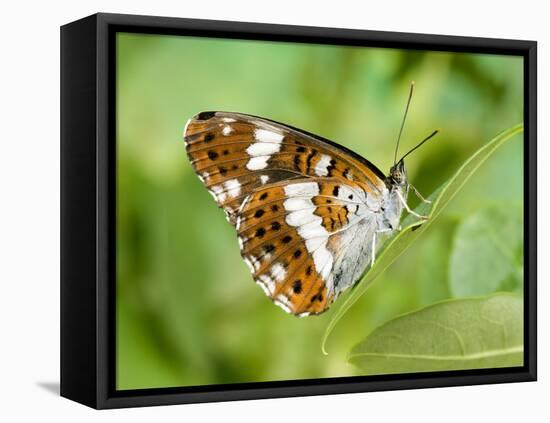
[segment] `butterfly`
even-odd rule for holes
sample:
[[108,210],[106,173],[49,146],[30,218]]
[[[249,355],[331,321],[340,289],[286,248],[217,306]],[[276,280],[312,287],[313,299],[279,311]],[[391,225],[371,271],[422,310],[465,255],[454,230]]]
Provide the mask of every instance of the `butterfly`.
[[398,229],[403,208],[420,218],[424,218],[411,210],[406,203],[409,187],[404,158],[437,132],[432,134],[394,164],[386,175],[370,162],[356,153],[332,141],[285,124],[247,114],[207,110],[198,114],[188,121],[183,132],[187,154],[195,172],[236,230],[241,253],[256,282],[273,302],[287,312],[301,317],[323,313],[340,294],[355,284],[375,260],[375,253],[380,237]]

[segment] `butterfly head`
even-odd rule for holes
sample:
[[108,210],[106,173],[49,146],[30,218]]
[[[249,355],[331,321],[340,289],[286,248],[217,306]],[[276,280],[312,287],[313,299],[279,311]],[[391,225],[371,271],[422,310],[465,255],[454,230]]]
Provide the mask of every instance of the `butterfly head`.
[[[440,131],[436,130],[410,150],[398,161],[390,168],[390,172],[387,178],[387,182],[392,186],[406,187],[408,186],[407,177],[404,160],[407,156],[416,150]],[[397,155],[397,149],[396,152]]]
[[392,186],[396,186],[403,187],[407,185],[407,174],[404,162],[404,160],[402,159],[390,168],[390,172],[388,177],[388,181]]

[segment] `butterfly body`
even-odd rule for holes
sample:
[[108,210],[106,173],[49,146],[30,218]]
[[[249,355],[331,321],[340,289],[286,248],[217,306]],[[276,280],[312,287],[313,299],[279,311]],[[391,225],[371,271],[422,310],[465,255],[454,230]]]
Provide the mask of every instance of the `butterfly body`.
[[344,291],[354,285],[373,262],[379,239],[397,229],[408,191],[404,161],[397,162],[386,176],[370,162],[348,149],[323,138],[277,122],[240,113],[220,112],[202,112],[189,120],[184,131],[187,153],[194,170],[236,229],[242,256],[257,283],[274,302],[288,312],[300,316],[322,313]]

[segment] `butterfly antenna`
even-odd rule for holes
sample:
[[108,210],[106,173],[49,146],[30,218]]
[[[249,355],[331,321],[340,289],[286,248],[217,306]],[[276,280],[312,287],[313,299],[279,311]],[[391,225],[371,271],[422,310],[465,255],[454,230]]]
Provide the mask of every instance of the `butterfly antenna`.
[[440,130],[438,129],[433,132],[427,137],[414,147],[405,154],[400,160],[401,161],[414,151],[424,144],[426,142],[436,135],[436,134],[440,132]]
[[412,97],[414,89],[415,82],[411,81],[409,94],[403,118],[399,133],[395,150],[394,159],[394,166],[397,162],[396,160],[397,156],[398,150],[401,137],[408,112]]

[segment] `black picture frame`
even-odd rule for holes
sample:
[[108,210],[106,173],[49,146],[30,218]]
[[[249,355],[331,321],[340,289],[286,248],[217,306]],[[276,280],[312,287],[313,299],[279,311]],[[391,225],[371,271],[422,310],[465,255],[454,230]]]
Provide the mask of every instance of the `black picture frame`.
[[[61,27],[61,395],[94,408],[108,408],[282,397],[526,381],[535,381],[537,376],[536,311],[536,90],[537,42],[512,40],[323,28],[99,13]],[[516,55],[524,57],[525,158],[524,162],[525,224],[525,321],[524,336],[525,354],[523,367],[398,375],[345,377],[324,379],[173,388],[159,388],[117,391],[114,384],[115,366],[115,282],[115,221],[114,217],[115,187],[115,51],[114,36],[118,31],[130,32],[346,45]]]

